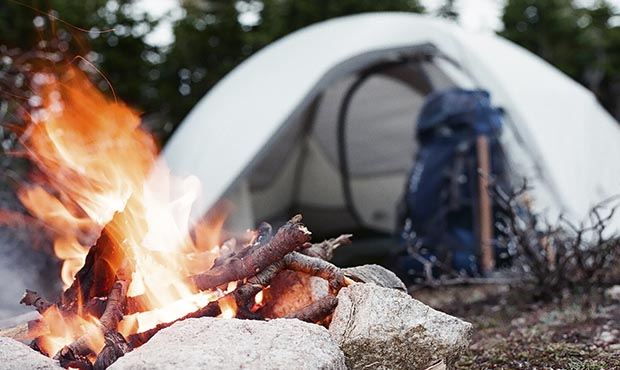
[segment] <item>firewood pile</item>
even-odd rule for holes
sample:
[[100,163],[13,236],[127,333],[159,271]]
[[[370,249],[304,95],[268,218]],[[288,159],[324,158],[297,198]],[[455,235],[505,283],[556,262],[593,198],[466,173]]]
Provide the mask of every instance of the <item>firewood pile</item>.
[[[73,283],[56,302],[51,302],[32,291],[27,291],[20,302],[32,306],[40,313],[53,309],[63,316],[90,314],[99,319],[99,324],[56,353],[43,353],[58,360],[64,368],[95,369],[105,369],[117,359],[129,351],[144,344],[160,330],[186,318],[216,317],[222,314],[222,303],[232,304],[236,309],[236,318],[259,320],[278,318],[267,306],[256,303],[256,296],[267,288],[275,277],[285,270],[300,272],[326,280],[329,284],[329,294],[284,316],[314,323],[320,323],[328,319],[338,303],[336,296],[341,288],[353,282],[353,276],[345,276],[344,271],[329,262],[335,248],[350,242],[350,234],[314,244],[310,243],[311,234],[303,224],[301,215],[296,215],[274,233],[270,224],[262,223],[258,228],[254,237],[248,244],[228,249],[221,255],[203,272],[188,276],[187,280],[196,291],[213,290],[233,282],[238,282],[236,288],[215,301],[174,321],[160,324],[149,330],[125,337],[116,330],[120,320],[126,315],[134,314],[152,306],[145,303],[146,297],[138,296],[128,297],[127,292],[132,276],[131,265],[123,252],[111,241],[106,228],[96,244],[90,249],[84,265],[77,274]],[[99,353],[93,353],[91,344],[94,338],[103,335],[106,344]],[[45,324],[39,321],[32,321],[28,323],[31,333],[42,333],[53,328],[40,328]],[[39,337],[32,341],[31,347],[41,351],[38,345]]]

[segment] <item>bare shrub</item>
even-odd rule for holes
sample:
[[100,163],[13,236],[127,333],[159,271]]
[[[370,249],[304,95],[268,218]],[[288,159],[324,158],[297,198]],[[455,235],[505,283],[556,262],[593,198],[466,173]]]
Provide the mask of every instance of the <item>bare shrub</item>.
[[484,276],[478,275],[473,276],[454,270],[446,260],[426,253],[420,243],[410,242],[407,249],[409,255],[424,266],[423,278],[415,280],[416,287],[470,284],[507,284],[516,285],[533,284],[536,295],[552,296],[561,292],[564,288],[587,285],[616,284],[620,281],[620,269],[617,262],[620,258],[620,235],[610,227],[620,204],[620,197],[609,198],[592,208],[583,222],[576,224],[562,215],[553,223],[545,216],[534,211],[528,194],[529,188],[525,180],[521,187],[508,193],[494,185],[489,190],[496,207],[501,210],[495,226],[499,232],[495,241],[496,245],[501,247],[512,256],[511,267]]
[[531,278],[541,290],[541,294],[557,292],[563,288],[576,285],[613,283],[617,277],[615,272],[616,262],[620,255],[620,238],[616,230],[612,230],[610,226],[618,208],[618,197],[610,198],[592,208],[583,222],[576,224],[562,216],[553,224],[545,217],[533,211],[528,200],[526,181],[522,186],[509,195],[498,188],[492,189],[493,199],[505,211],[500,224],[503,236],[497,241],[517,248],[518,254],[512,268],[521,270],[524,276]]

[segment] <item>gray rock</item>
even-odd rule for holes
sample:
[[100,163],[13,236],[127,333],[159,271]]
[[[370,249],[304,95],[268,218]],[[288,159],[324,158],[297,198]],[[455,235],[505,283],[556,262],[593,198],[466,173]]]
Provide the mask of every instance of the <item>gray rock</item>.
[[56,361],[44,356],[22,343],[9,338],[3,337],[0,336],[0,369],[25,369],[48,370],[63,370]]
[[185,320],[161,331],[145,344],[122,357],[111,366],[109,370],[148,369],[335,369],[346,369],[343,354],[326,329],[318,325],[305,323],[298,320],[280,319],[268,321],[258,321],[231,319],[202,318]]
[[404,283],[391,271],[381,266],[374,264],[369,264],[367,265],[358,266],[343,269],[344,274],[356,281],[367,283],[373,283],[381,287],[397,289],[406,292],[407,289]]
[[467,347],[472,333],[472,325],[459,319],[435,310],[412,298],[405,293],[394,289],[383,288],[373,284],[363,284],[359,283],[342,289],[338,295],[339,303],[334,313],[329,330],[345,354],[347,366],[352,369],[424,369],[441,360],[449,367]]
[[605,295],[609,298],[616,301],[620,301],[620,285],[615,285],[609,288],[605,291]]

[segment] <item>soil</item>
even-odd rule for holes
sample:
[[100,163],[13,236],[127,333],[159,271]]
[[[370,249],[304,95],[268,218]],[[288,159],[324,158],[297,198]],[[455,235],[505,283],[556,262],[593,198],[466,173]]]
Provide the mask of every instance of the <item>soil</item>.
[[604,295],[605,287],[594,287],[569,290],[558,293],[556,297],[534,297],[530,288],[524,287],[492,286],[470,286],[427,289],[411,292],[414,297],[438,309],[466,320],[474,324],[475,330],[469,349],[456,365],[456,369],[502,369],[573,370],[620,369],[620,303]]

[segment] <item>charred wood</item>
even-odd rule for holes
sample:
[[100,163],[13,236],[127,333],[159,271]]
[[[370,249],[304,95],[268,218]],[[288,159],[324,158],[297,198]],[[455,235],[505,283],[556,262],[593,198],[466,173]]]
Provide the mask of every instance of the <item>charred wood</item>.
[[131,350],[131,348],[121,334],[117,332],[110,332],[105,335],[105,346],[98,355],[96,360],[93,365],[93,370],[104,370],[118,359]]
[[58,358],[60,366],[68,369],[91,370],[94,368],[91,362],[86,356],[75,353],[68,347],[63,347],[59,353],[59,358]]
[[322,278],[291,270],[283,270],[270,282],[269,287],[263,294],[263,299],[258,306],[257,312],[266,318],[272,319],[286,316],[301,309],[330,294],[330,287],[328,282]]
[[78,271],[72,284],[63,294],[61,298],[61,308],[65,311],[77,311],[79,302],[88,302],[95,297],[104,297],[109,294],[116,279],[116,273],[126,257],[121,249],[117,246],[108,230],[104,229],[101,236],[93,247],[89,251],[86,258],[84,266]]
[[106,308],[100,319],[101,324],[106,333],[115,331],[119,321],[123,318],[124,307],[126,300],[126,296],[129,283],[125,280],[117,280],[115,283],[107,300]]
[[47,357],[51,356],[39,347],[39,338],[36,338],[30,342],[29,347],[39,353]]

